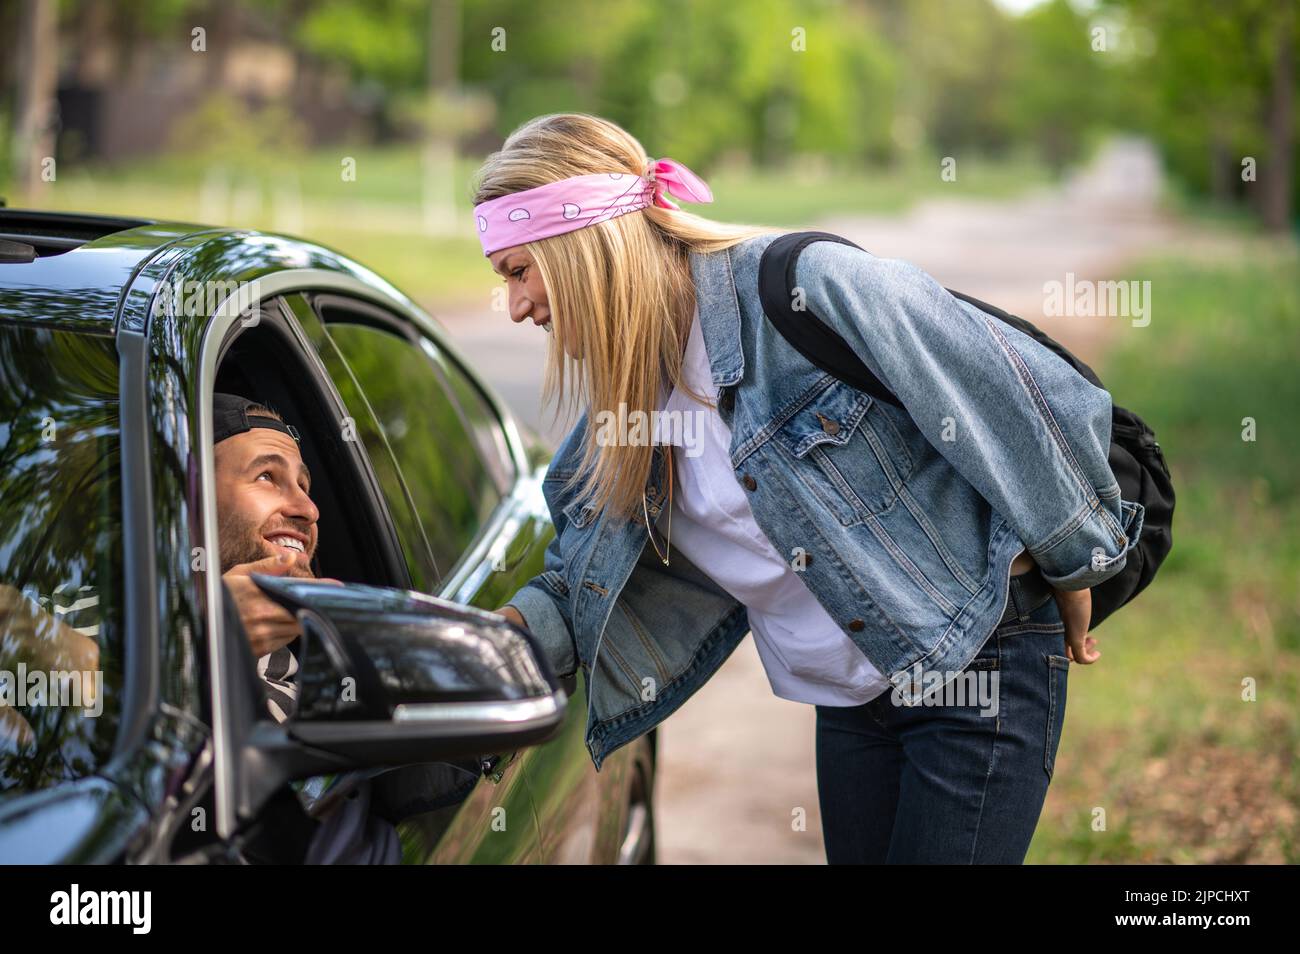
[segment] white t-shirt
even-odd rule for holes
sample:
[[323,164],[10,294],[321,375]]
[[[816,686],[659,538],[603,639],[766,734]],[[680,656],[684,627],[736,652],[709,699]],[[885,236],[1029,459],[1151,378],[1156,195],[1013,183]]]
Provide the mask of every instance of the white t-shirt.
[[[671,518],[671,550],[681,553],[747,608],[751,631],[774,694],[791,701],[830,706],[855,706],[871,700],[892,686],[819,604],[789,560],[779,554],[755,522],[746,496],[736,479],[729,458],[730,431],[717,412],[675,388],[665,398],[661,388],[661,410],[680,412],[681,425],[661,416],[657,422],[660,443],[673,443],[675,487],[671,512],[660,515],[656,528],[666,536]],[[713,385],[697,309],[684,355],[683,372],[688,387],[716,402],[717,388]]]

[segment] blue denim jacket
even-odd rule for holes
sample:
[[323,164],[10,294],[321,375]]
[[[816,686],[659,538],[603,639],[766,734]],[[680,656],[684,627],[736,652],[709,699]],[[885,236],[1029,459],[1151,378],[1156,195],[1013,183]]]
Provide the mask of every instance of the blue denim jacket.
[[[802,558],[803,578],[812,593],[905,701],[920,698],[926,673],[962,671],[995,628],[1007,605],[1011,562],[1025,548],[1051,584],[1069,590],[1092,587],[1120,571],[1141,533],[1143,507],[1124,499],[1108,463],[1112,399],[1035,340],[951,296],[929,275],[905,261],[880,258],[841,243],[814,243],[799,257],[795,283],[810,310],[835,329],[908,410],[885,404],[819,370],[786,342],[761,312],[757,283],[760,255],[775,236],[766,234],[719,252],[690,256],[701,326],[722,416],[731,431],[730,459],[759,526],[779,552]],[[558,448],[542,485],[557,533],[546,554],[544,570],[507,601],[518,609],[562,676],[582,667],[588,680],[587,746],[597,770],[608,754],[656,727],[709,679],[749,631],[745,608],[677,551],[665,567],[649,543],[644,521],[615,518],[560,490],[577,465],[588,422],[585,413]],[[650,517],[658,523],[665,501],[663,449],[656,446],[647,489]]]

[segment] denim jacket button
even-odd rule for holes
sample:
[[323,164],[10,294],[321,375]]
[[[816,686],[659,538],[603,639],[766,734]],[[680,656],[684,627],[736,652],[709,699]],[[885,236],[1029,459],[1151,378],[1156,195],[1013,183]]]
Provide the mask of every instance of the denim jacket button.
[[863,619],[852,619],[849,624],[849,628],[855,632],[863,630],[865,625]]
[[743,483],[746,488],[751,491],[756,490],[756,480],[752,475],[746,474],[743,478]]
[[1118,544],[1122,547],[1127,546],[1127,539],[1126,535],[1121,535],[1118,540]]
[[833,436],[839,432],[840,426],[837,421],[828,418],[817,412],[817,416],[825,433]]

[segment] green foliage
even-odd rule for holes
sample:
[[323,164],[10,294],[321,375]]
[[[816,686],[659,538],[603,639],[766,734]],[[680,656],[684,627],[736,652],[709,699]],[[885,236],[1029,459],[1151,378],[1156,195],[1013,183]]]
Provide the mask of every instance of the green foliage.
[[[1029,860],[1059,863],[1294,863],[1294,833],[1300,783],[1294,768],[1300,731],[1294,715],[1300,692],[1300,608],[1295,581],[1300,577],[1300,464],[1300,383],[1293,364],[1300,349],[1300,258],[1294,246],[1247,245],[1239,240],[1239,258],[1209,262],[1173,258],[1139,264],[1128,275],[1151,282],[1153,311],[1150,326],[1128,329],[1099,373],[1118,403],[1137,409],[1155,430],[1171,467],[1177,496],[1171,554],[1151,586],[1096,633],[1105,658],[1094,667],[1071,667],[1066,725],[1052,788]],[[1107,814],[1107,831],[1091,830],[1092,812],[1101,807]],[[1243,440],[1243,418],[1255,420],[1255,440]],[[1257,687],[1254,702],[1242,698],[1248,679]]]
[[1066,0],[1055,0],[1029,11],[1018,24],[1018,41],[1009,49],[1014,62],[1010,71],[1012,91],[1006,112],[1010,134],[1034,143],[1044,160],[1057,171],[1081,154],[1090,128],[1116,114],[1119,97],[1116,86],[1124,80],[1115,62],[1114,50],[1094,51],[1091,31],[1100,27],[1077,13]]
[[[1212,0],[1111,0],[1106,7],[1121,15],[1140,48],[1128,66],[1131,101],[1137,108],[1126,115],[1116,112],[1116,119],[1158,139],[1170,170],[1195,193],[1213,195],[1220,200],[1245,199],[1259,187],[1242,179],[1242,158],[1253,157],[1262,169],[1271,161],[1269,107],[1281,43],[1291,43],[1294,62],[1300,62],[1300,15],[1283,0],[1237,0],[1229,5]],[[1294,106],[1288,127],[1293,145],[1300,130],[1300,66],[1294,66],[1291,77]],[[1293,161],[1291,175],[1294,190],[1300,191],[1300,166]]]
[[[1032,148],[1055,173],[1084,157],[1100,130],[1121,126],[1155,138],[1185,191],[1239,202],[1262,195],[1258,184],[1241,180],[1241,160],[1251,156],[1268,173],[1279,131],[1269,129],[1279,53],[1288,36],[1300,60],[1300,16],[1278,0],[1046,0],[1017,16],[991,0],[745,0],[731,4],[683,0],[585,0],[526,4],[513,0],[232,0],[217,8],[207,0],[140,0],[114,9],[113,38],[126,61],[153,57],[200,25],[229,41],[233,31],[280,39],[315,76],[345,77],[348,95],[371,105],[378,137],[420,138],[427,132],[482,148],[537,114],[577,110],[606,116],[633,131],[653,154],[674,156],[704,171],[739,163],[774,169],[812,154],[843,166],[897,165],[929,153],[969,160]],[[301,138],[289,113],[213,99],[183,123],[177,138],[182,149],[206,144],[230,162],[233,153],[282,152]],[[426,97],[440,31],[456,31],[456,85],[432,105]],[[62,0],[59,19],[64,49],[86,40],[76,29],[89,0]],[[15,121],[12,96],[0,100],[7,127]],[[1289,124],[1292,142],[1300,119],[1300,93]],[[1300,192],[1300,163],[1291,162],[1290,176]],[[1105,30],[1105,49],[1094,48],[1096,30]],[[0,23],[13,29],[17,17],[7,11]],[[10,147],[0,161],[1,185]]]
[[325,60],[345,64],[354,79],[380,83],[390,88],[417,85],[424,79],[428,33],[429,0],[372,0],[372,2],[334,2],[310,4],[303,17],[293,29],[293,35],[304,50]]

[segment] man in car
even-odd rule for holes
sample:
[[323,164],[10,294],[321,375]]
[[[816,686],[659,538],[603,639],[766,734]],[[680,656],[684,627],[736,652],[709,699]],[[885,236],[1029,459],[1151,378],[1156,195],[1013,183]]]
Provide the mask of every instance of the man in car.
[[264,594],[251,579],[252,572],[314,579],[311,563],[316,549],[319,512],[310,497],[311,475],[299,452],[297,433],[274,411],[238,395],[217,392],[213,402],[215,483],[222,580],[235,602],[257,664],[272,715],[281,723],[293,713],[296,703],[294,675],[298,664],[288,645],[301,634],[295,616]]
[[[297,432],[274,411],[248,399],[228,393],[214,394],[214,463],[222,581],[235,602],[257,664],[271,714],[281,723],[292,715],[297,704],[294,676],[299,664],[288,646],[301,634],[295,616],[265,595],[251,579],[252,572],[315,579],[311,564],[317,547],[319,512],[310,497],[311,475],[299,452]],[[305,859],[309,863],[395,863],[401,851],[394,827],[369,812],[371,792],[368,781],[359,776],[348,780],[350,795],[324,814]]]

